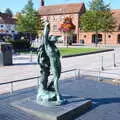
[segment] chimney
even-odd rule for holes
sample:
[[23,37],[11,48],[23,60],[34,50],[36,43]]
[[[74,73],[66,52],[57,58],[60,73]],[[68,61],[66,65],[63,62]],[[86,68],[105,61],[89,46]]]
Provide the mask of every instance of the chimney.
[[44,0],[41,0],[41,6],[44,6]]

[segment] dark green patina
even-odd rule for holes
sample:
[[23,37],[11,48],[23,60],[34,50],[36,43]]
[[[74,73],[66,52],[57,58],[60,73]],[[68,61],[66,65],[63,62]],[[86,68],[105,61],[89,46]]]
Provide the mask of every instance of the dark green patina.
[[[64,103],[65,101],[61,95],[60,96],[59,86],[58,82],[60,77],[61,71],[61,70],[60,53],[58,49],[55,44],[56,40],[57,42],[56,36],[49,36],[50,29],[50,25],[48,21],[46,19],[45,23],[44,30],[43,42],[41,46],[40,47],[38,55],[38,64],[39,64],[41,69],[40,71],[41,75],[39,83],[40,84],[38,90],[37,97],[36,99],[38,104],[47,105],[60,105]],[[50,70],[52,73],[53,77],[52,81],[49,81],[48,78],[50,74]]]

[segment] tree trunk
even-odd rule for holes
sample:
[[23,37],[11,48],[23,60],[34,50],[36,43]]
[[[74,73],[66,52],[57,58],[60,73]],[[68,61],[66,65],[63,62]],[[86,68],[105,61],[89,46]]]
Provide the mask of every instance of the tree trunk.
[[29,33],[30,44],[31,43],[32,45],[32,33]]
[[95,40],[95,44],[97,48],[98,40],[98,32],[96,30]]

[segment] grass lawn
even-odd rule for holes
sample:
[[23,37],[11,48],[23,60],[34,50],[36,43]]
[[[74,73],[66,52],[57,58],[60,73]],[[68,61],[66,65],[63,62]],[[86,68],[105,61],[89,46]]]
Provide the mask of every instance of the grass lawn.
[[[104,49],[92,48],[59,48],[61,55],[62,56],[72,55],[77,54],[85,53],[97,51],[103,50]],[[31,54],[31,52],[29,51],[22,51],[19,53],[26,54]],[[32,52],[32,54],[37,54],[37,51],[33,51],[35,52]]]
[[62,56],[68,55],[72,55],[76,54],[85,53],[97,51],[102,50],[103,49],[90,48],[59,48],[60,52]]

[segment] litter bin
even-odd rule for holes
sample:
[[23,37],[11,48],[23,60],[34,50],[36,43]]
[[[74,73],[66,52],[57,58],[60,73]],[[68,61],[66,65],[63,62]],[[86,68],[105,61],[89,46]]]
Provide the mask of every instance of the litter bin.
[[12,45],[8,43],[0,42],[0,66],[12,65]]

